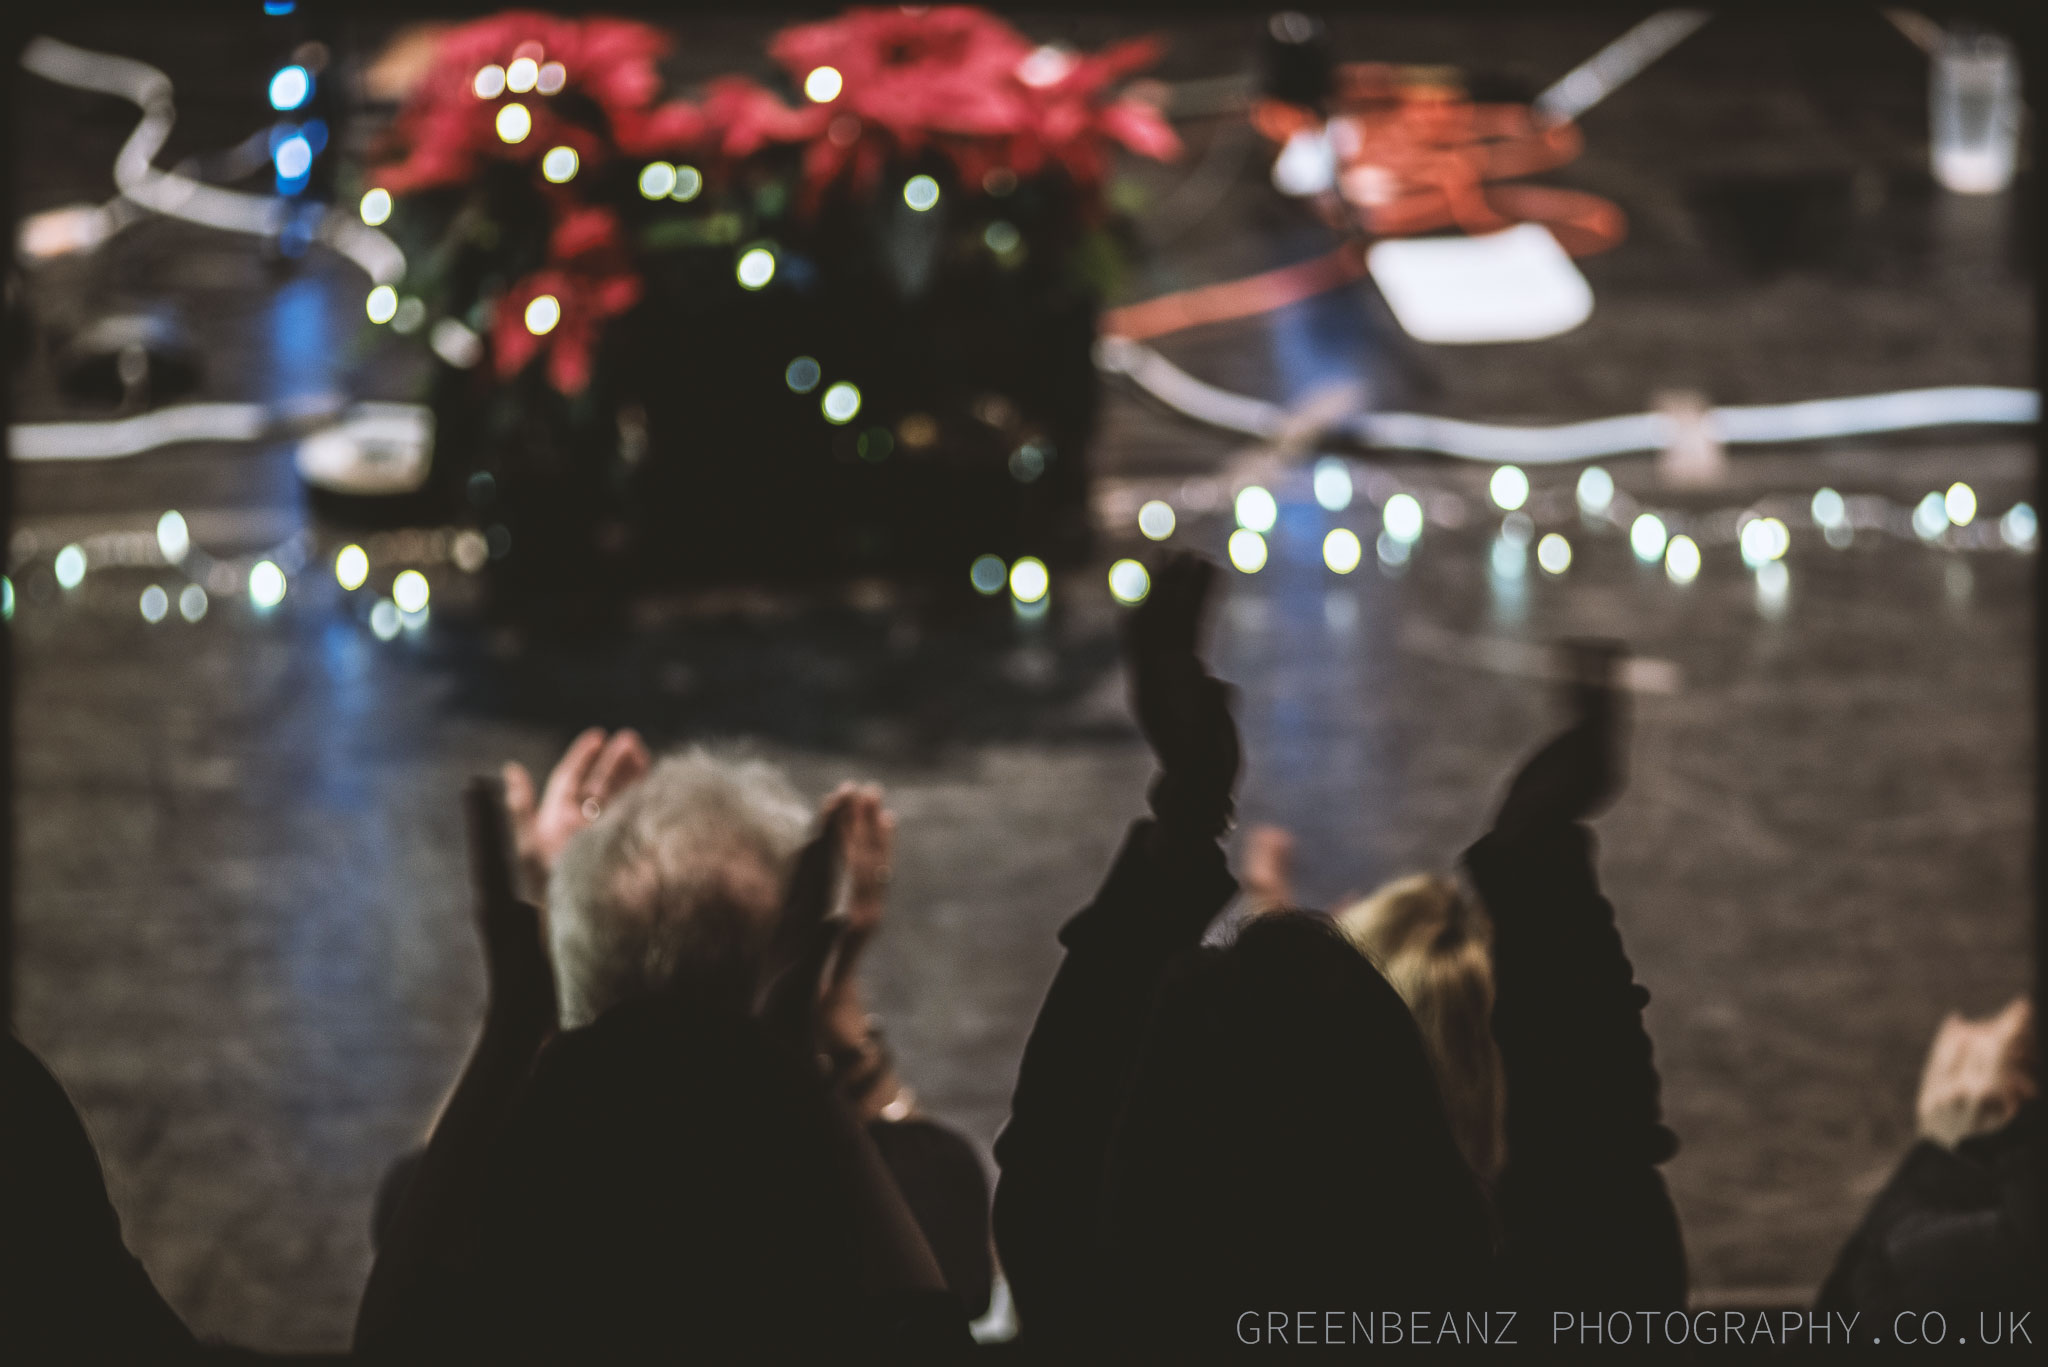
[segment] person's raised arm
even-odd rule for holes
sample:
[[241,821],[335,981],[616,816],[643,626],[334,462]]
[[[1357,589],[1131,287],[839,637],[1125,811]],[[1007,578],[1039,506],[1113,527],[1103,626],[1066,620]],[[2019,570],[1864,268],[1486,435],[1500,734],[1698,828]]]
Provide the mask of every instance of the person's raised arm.
[[[967,1348],[965,1321],[911,1209],[858,1118],[837,1092],[827,1087],[825,1140],[850,1195],[868,1322],[857,1330],[863,1340],[903,1362],[948,1357]],[[772,1037],[787,1049],[819,1064],[820,1087],[825,1086],[823,1011],[838,979],[834,966],[846,954],[851,906],[862,859],[871,853],[879,795],[844,787],[825,801],[818,835],[801,851],[791,874],[757,1012]]]
[[1660,1119],[1659,1082],[1641,1015],[1649,994],[1634,982],[1610,905],[1598,889],[1589,819],[1613,803],[1624,785],[1625,699],[1614,683],[1619,658],[1581,650],[1577,658],[1593,662],[1572,691],[1573,722],[1532,757],[1512,782],[1493,829],[1465,854],[1466,868],[1493,922],[1496,998],[1493,1021],[1506,1082],[1507,1165],[1498,1191],[1509,1285],[1527,1295],[1593,1293],[1635,1297],[1643,1305],[1682,1305],[1685,1287],[1683,1250],[1675,1214],[1655,1166],[1675,1152],[1676,1140]]
[[995,1236],[1028,1339],[1041,1345],[1084,1344],[1100,1275],[1095,1261],[1099,1190],[1116,1118],[1161,977],[1174,953],[1192,946],[1236,891],[1219,840],[1231,821],[1241,751],[1227,687],[1210,674],[1197,651],[1217,572],[1212,562],[1181,554],[1159,568],[1149,598],[1128,618],[1125,649],[1133,711],[1160,767],[1149,792],[1153,816],[1134,823],[1097,897],[1060,931],[1067,953],[1043,1004],[1021,1062],[1010,1118],[994,1149],[1001,1171],[995,1199]]
[[557,1026],[557,1001],[541,917],[535,906],[516,897],[514,852],[500,784],[492,779],[473,779],[464,796],[474,913],[486,959],[488,995],[484,1021],[472,1053],[435,1126],[415,1174],[400,1201],[366,1287],[356,1326],[356,1351],[370,1355],[403,1354],[426,1349],[434,1340],[469,1257],[490,1147],[537,1055]]

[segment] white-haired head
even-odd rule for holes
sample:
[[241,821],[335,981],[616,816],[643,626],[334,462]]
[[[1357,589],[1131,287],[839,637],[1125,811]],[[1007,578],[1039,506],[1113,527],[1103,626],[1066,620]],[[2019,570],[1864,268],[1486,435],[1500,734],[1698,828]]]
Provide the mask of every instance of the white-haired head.
[[584,1026],[612,1007],[684,980],[702,994],[730,1002],[749,997],[774,928],[783,882],[811,824],[811,812],[780,770],[761,760],[722,760],[696,748],[664,758],[565,848],[549,884],[549,932],[563,1028]]

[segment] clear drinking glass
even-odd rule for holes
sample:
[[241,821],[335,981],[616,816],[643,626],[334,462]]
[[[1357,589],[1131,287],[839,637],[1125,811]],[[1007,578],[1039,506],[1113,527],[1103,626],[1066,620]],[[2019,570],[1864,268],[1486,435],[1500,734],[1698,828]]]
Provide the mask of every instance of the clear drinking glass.
[[1947,189],[1962,194],[1993,194],[2007,189],[2014,175],[2021,109],[2020,71],[2014,46],[2003,37],[1983,30],[1958,26],[1947,31],[1933,59],[1930,86],[1930,138],[1934,177]]

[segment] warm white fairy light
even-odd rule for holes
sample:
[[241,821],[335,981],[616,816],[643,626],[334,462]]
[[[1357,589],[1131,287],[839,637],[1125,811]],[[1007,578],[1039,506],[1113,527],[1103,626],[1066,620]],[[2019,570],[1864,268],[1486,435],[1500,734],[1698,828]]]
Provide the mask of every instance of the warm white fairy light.
[[1176,514],[1169,504],[1160,500],[1151,500],[1142,505],[1138,512],[1137,521],[1140,532],[1148,539],[1156,541],[1164,540],[1172,535],[1177,524]]
[[1119,559],[1109,568],[1108,581],[1112,595],[1118,602],[1133,605],[1143,601],[1149,592],[1150,584],[1149,574],[1144,565],[1135,559]]
[[837,69],[829,66],[821,66],[812,70],[805,79],[804,90],[807,98],[816,103],[828,103],[838,98],[843,88],[843,77]]
[[542,157],[541,168],[543,176],[549,183],[563,184],[574,178],[580,167],[580,157],[573,148],[566,146],[555,146]]
[[1228,555],[1234,567],[1246,574],[1256,573],[1267,563],[1268,549],[1264,536],[1257,532],[1244,527],[1232,532],[1227,544]]
[[524,105],[515,102],[507,104],[500,108],[495,120],[496,133],[506,144],[516,144],[523,141],[532,131],[532,116]]
[[1345,575],[1352,573],[1362,561],[1363,553],[1362,546],[1356,534],[1348,528],[1336,528],[1326,535],[1323,545],[1323,556],[1326,566],[1335,573]]
[[529,332],[537,336],[544,335],[553,330],[560,321],[562,313],[560,302],[554,295],[543,294],[535,297],[526,306],[523,317],[524,324]]

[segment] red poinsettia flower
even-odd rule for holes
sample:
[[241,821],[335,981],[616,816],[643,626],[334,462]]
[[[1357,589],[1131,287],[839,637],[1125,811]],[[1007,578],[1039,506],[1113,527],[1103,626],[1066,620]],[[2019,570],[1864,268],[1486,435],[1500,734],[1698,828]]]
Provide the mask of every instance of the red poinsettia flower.
[[1033,44],[999,18],[970,6],[854,9],[837,19],[796,26],[777,35],[769,51],[800,85],[822,66],[840,75],[835,98],[794,111],[755,86],[707,102],[705,113],[730,155],[744,155],[765,141],[806,141],[806,197],[812,204],[829,184],[848,176],[857,193],[870,193],[889,159],[936,146],[970,184],[999,165],[1029,176],[1056,162],[1083,188],[1096,189],[1107,171],[1107,144],[1114,141],[1150,157],[1173,156],[1180,144],[1157,111],[1132,100],[1107,101],[1107,87],[1158,57],[1158,44],[1146,39],[1123,43],[1091,58]]
[[[497,301],[491,329],[493,359],[500,378],[509,378],[523,371],[544,351],[547,356],[547,379],[556,390],[572,397],[589,387],[593,354],[605,322],[631,309],[640,299],[644,284],[626,254],[617,219],[608,209],[586,208],[567,213],[551,235],[548,265],[519,281]],[[552,298],[554,306],[533,307],[543,298]]]
[[[662,83],[655,61],[671,46],[666,35],[648,25],[613,19],[568,20],[521,10],[459,26],[441,38],[433,67],[399,117],[394,132],[405,156],[373,174],[373,182],[400,194],[471,180],[488,160],[535,164],[551,147],[569,146],[587,166],[619,154],[637,158],[687,150],[701,139],[705,123],[696,109],[683,101],[657,103]],[[601,128],[562,114],[564,94],[584,95],[603,114]],[[500,115],[512,103],[524,109],[526,130],[510,142],[501,130]],[[534,64],[522,74],[536,77],[525,90],[508,89],[504,73],[523,58]]]

